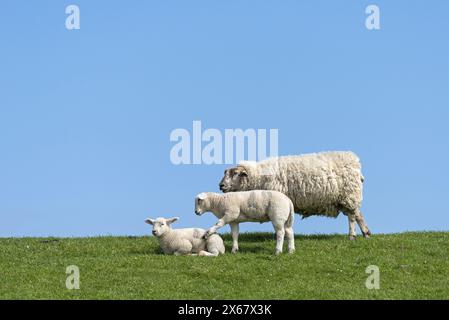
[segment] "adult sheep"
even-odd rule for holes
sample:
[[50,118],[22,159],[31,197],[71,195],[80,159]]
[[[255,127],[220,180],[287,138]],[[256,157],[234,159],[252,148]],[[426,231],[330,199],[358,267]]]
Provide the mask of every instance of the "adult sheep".
[[259,162],[245,161],[234,167],[226,170],[219,186],[224,193],[230,192],[254,190],[272,190],[279,191],[287,195],[293,201],[295,212],[299,214],[304,218],[314,215],[337,217],[341,211],[348,216],[349,224],[349,239],[354,240],[356,236],[355,223],[357,222],[364,237],[368,238],[371,234],[360,210],[362,201],[363,177],[359,158],[353,152],[323,152],[294,156],[287,156],[272,158]]

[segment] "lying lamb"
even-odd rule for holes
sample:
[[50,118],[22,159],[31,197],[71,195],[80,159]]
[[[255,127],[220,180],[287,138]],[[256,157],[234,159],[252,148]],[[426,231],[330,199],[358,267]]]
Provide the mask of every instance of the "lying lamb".
[[371,234],[360,210],[362,200],[363,178],[359,159],[353,152],[322,152],[324,153],[308,154],[297,156],[287,156],[269,159],[259,162],[243,162],[237,166],[226,170],[224,176],[219,185],[220,189],[225,193],[229,192],[255,190],[276,190],[285,194],[294,202],[295,212],[305,217],[316,215],[321,215],[331,217],[337,217],[341,211],[348,216],[349,224],[349,237],[351,241],[356,237],[355,222],[359,225],[364,237],[368,238]]
[[282,193],[275,191],[266,191],[256,190],[254,191],[229,193],[224,195],[215,193],[202,193],[198,195],[195,200],[195,213],[199,215],[210,211],[219,219],[217,223],[207,231],[205,236],[213,235],[217,230],[226,224],[230,224],[233,242],[232,251],[234,253],[238,251],[238,243],[239,223],[244,222],[266,222],[271,221],[275,229],[277,240],[275,254],[281,254],[283,247],[284,235],[286,235],[288,242],[288,252],[292,254],[295,250],[293,226],[294,218],[294,209],[292,201]]
[[222,239],[217,233],[204,240],[206,230],[197,228],[175,229],[171,229],[171,224],[180,218],[174,217],[176,218],[164,219],[166,218],[148,219],[144,221],[148,224],[152,224],[153,228],[152,234],[158,238],[161,247],[165,254],[184,255],[214,256],[225,253],[225,247]]

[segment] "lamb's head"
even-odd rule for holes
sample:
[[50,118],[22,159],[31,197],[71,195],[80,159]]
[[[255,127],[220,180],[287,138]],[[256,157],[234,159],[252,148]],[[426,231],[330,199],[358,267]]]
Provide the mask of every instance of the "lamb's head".
[[171,219],[161,218],[162,217],[155,219],[151,219],[149,218],[145,220],[146,223],[152,225],[153,227],[152,234],[157,237],[159,237],[171,230],[171,224],[179,219],[178,217],[170,218]]
[[220,190],[225,193],[230,192],[241,191],[245,191],[248,184],[248,179],[249,179],[247,171],[244,167],[239,165],[239,166],[231,168],[226,170],[222,179],[219,184]]
[[195,211],[196,215],[201,215],[211,209],[210,204],[210,198],[209,198],[207,193],[199,193],[195,198]]

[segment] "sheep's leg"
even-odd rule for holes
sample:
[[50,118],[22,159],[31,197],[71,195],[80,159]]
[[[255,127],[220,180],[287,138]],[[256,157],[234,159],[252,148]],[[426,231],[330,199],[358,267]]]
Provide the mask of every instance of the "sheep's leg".
[[355,214],[348,213],[350,214],[346,215],[348,216],[349,228],[349,240],[355,240],[356,236],[356,232],[355,227],[356,221]]
[[173,253],[175,256],[190,255],[190,253],[187,253],[183,251],[176,251]]
[[225,220],[226,216],[222,217],[224,218],[219,219],[215,225],[207,230],[203,237],[203,238],[207,239],[209,236],[215,233],[216,233],[217,230],[222,227],[226,224],[230,222]]
[[227,224],[229,224],[236,220],[236,217],[237,219],[239,213],[238,212],[234,212],[230,211],[232,212],[225,212],[222,218],[218,220],[216,224],[212,227],[208,229],[203,237],[203,238],[207,239],[210,235],[214,234],[220,228]]
[[285,234],[285,229],[283,225],[274,224],[273,222],[274,229],[275,227],[276,237],[276,241],[277,239],[276,246],[275,255],[280,255],[278,254],[282,253],[283,247],[284,238]]
[[355,240],[356,236],[356,231],[355,227],[356,221],[356,212],[353,210],[344,207],[340,210],[348,217],[349,229],[349,240]]
[[369,238],[371,234],[370,230],[369,229],[364,220],[364,218],[361,212],[358,210],[355,214],[355,218],[363,235],[365,238]]
[[354,240],[355,236],[355,223],[353,222],[357,222],[358,225],[361,230],[362,233],[365,238],[369,238],[371,234],[370,230],[369,229],[364,220],[362,213],[357,209],[353,210],[354,209],[343,208],[342,210],[344,214],[348,215],[349,225],[349,238],[350,240]]
[[232,242],[232,253],[237,253],[237,252],[239,249],[238,244],[239,228],[239,224],[237,223],[232,223],[230,224],[231,230],[233,244]]
[[210,252],[203,250],[201,251],[200,251],[198,255],[201,256],[215,257],[219,255],[218,250],[214,250],[213,252]]
[[295,251],[294,233],[293,228],[291,227],[286,227],[285,230],[286,236],[288,243],[288,253],[294,253]]

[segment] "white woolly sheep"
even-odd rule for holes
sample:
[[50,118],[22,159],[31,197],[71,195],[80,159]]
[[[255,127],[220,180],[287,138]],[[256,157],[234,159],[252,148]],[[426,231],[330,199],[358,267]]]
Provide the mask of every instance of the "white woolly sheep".
[[179,219],[178,217],[167,219],[163,218],[151,219],[146,219],[145,222],[153,226],[152,234],[157,238],[161,247],[165,254],[184,255],[214,256],[225,253],[225,248],[222,238],[217,234],[205,239],[206,230],[198,228],[172,229],[171,224]]
[[361,165],[358,157],[353,152],[322,152],[322,153],[288,156],[268,159],[260,162],[242,162],[237,166],[226,170],[219,186],[224,193],[237,191],[258,190],[275,190],[284,193],[293,201],[295,212],[301,214],[303,218],[314,215],[319,215],[336,218],[342,212],[349,217],[349,239],[354,240],[356,235],[355,222],[359,225],[364,237],[368,238],[371,234],[360,210],[361,206],[363,185],[364,178],[361,172]]
[[230,224],[233,242],[232,251],[234,253],[238,251],[238,243],[239,223],[244,222],[259,222],[261,223],[271,221],[275,229],[277,241],[275,254],[279,254],[282,252],[284,237],[286,235],[288,242],[288,252],[292,254],[295,250],[293,226],[294,218],[294,209],[292,201],[285,195],[276,191],[255,190],[246,192],[235,192],[226,194],[208,193],[202,193],[196,196],[195,201],[195,214],[200,215],[206,212],[211,212],[219,219],[217,223],[206,232],[206,237],[214,233],[220,228],[227,224]]

